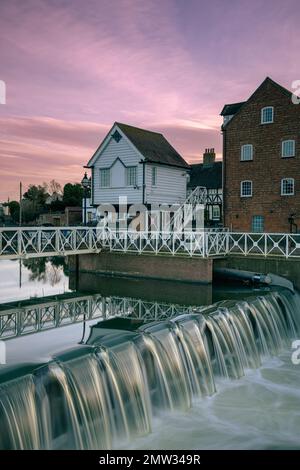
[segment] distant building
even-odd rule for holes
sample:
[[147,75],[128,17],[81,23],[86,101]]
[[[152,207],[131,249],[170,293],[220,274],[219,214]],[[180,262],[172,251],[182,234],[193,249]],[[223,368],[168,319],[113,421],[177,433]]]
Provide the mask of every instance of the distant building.
[[46,198],[45,203],[46,205],[50,205],[54,202],[61,201],[63,200],[63,198],[62,194],[55,192],[54,192]]
[[40,215],[37,221],[38,226],[39,225],[62,226],[69,226],[80,225],[82,222],[82,207],[76,207],[67,206],[64,211],[56,212],[49,212],[41,214]]
[[205,211],[205,219],[206,225],[214,226],[220,224],[222,220],[222,161],[215,161],[216,155],[214,149],[211,149],[206,149],[203,155],[203,163],[195,164],[190,165],[191,172],[190,173],[190,179],[188,185],[188,191],[194,190],[197,186],[206,187],[207,189],[207,201]]
[[184,202],[186,198],[187,184],[187,176],[189,172],[189,165],[169,143],[162,134],[116,122],[106,136],[86,166],[91,169],[92,183],[91,187],[92,197],[92,205],[97,206],[103,203],[108,203],[117,206],[119,202],[119,196],[127,196],[128,205],[141,203],[147,206],[153,203],[173,205]]
[[267,77],[251,96],[248,100],[244,102],[225,105],[221,113],[224,119],[222,128],[223,134],[223,188],[225,225],[235,231],[250,232],[285,232],[296,231],[300,229],[300,106],[292,103],[292,94],[286,89]]

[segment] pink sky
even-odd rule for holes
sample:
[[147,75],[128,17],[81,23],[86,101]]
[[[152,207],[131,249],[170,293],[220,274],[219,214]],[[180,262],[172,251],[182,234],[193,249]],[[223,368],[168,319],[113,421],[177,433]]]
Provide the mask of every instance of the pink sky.
[[19,180],[25,185],[56,179],[61,183],[80,181],[86,163],[114,121],[119,121],[162,132],[188,162],[199,161],[205,147],[214,147],[221,157],[220,111],[225,103],[246,100],[267,75],[290,89],[293,80],[300,79],[300,71],[298,61],[300,46],[299,21],[300,5],[298,0],[246,0],[146,0],[25,0],[1,0],[0,13],[0,80],[5,81],[7,89],[7,105],[0,104],[0,201],[17,195]]

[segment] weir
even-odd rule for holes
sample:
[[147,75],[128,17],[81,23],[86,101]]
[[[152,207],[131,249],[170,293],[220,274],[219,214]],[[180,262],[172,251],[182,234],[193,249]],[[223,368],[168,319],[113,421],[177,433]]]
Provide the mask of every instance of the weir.
[[127,441],[137,436],[143,436],[151,432],[153,418],[162,411],[189,410],[194,401],[218,393],[219,379],[236,380],[242,377],[249,368],[254,369],[259,367],[266,357],[279,355],[300,332],[299,296],[288,291],[280,291],[239,301],[222,301],[209,307],[195,308],[192,313],[179,315],[169,320],[142,324],[135,320],[134,327],[124,319],[122,330],[114,330],[108,320],[107,327],[100,327],[90,336],[89,343],[57,354],[46,364],[34,364],[4,368],[0,374],[0,449],[109,449],[119,445],[121,440]]

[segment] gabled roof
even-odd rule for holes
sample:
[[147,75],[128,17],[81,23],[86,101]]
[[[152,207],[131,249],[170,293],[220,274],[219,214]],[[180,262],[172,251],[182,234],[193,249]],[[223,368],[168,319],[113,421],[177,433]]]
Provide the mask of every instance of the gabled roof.
[[203,164],[204,163],[198,164],[194,164],[190,165],[190,180],[188,184],[188,188],[194,188],[198,186],[203,186],[209,189],[217,189],[222,188],[222,161],[217,161],[209,165]]
[[[226,115],[230,115],[230,113],[226,111],[231,108],[232,107],[234,107],[230,110],[235,109],[235,111],[234,115],[231,120],[230,120],[225,124],[223,124],[222,129],[227,128],[228,124],[229,126],[235,118],[238,113],[240,112],[243,107],[243,105],[245,105],[254,99],[256,95],[259,91],[262,88],[268,83],[275,87],[279,90],[284,94],[289,97],[293,94],[287,89],[276,82],[269,77],[266,77],[264,80],[248,99],[247,101],[243,102],[226,105],[223,108],[220,114],[224,116]],[[237,109],[233,108],[237,106]],[[226,114],[224,112],[225,110]],[[228,106],[227,110],[226,109]]]
[[144,157],[147,161],[155,163],[163,164],[187,168],[189,168],[189,165],[171,145],[160,132],[158,133],[117,122],[115,123],[128,138]]
[[162,134],[128,125],[120,122],[115,122],[112,128],[107,135],[104,140],[88,163],[88,167],[92,165],[97,153],[106,139],[111,135],[113,129],[118,128],[130,141],[133,145],[144,158],[144,160],[153,163],[172,166],[189,169],[189,165],[165,138]]
[[220,114],[220,115],[225,116],[230,115],[234,115],[240,108],[245,102],[238,102],[240,103],[225,104]]

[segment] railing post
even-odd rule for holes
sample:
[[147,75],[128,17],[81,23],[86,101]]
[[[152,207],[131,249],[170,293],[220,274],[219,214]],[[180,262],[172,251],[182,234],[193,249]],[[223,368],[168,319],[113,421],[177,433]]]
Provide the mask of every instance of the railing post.
[[37,240],[37,250],[40,255],[42,251],[41,242],[41,236],[42,234],[41,229],[38,229]]
[[87,229],[88,231],[88,242],[89,250],[92,250],[93,248],[92,232],[92,229],[91,228]]
[[229,240],[230,240],[229,236],[229,232],[225,232],[225,254],[228,255],[229,253]]
[[60,251],[60,245],[59,230],[57,229],[55,229],[55,249],[58,254]]
[[204,231],[202,236],[203,238],[203,258],[207,257],[208,255],[208,232],[206,232]]
[[264,254],[266,258],[267,256],[267,242],[268,238],[266,232],[264,235]]
[[74,251],[77,251],[77,229],[72,229],[72,245],[73,245],[72,247]]
[[289,256],[289,235],[285,235],[286,239],[286,258],[290,257]]
[[18,229],[18,250],[17,248],[18,253],[17,253],[20,257],[22,254],[22,230],[20,229]]

